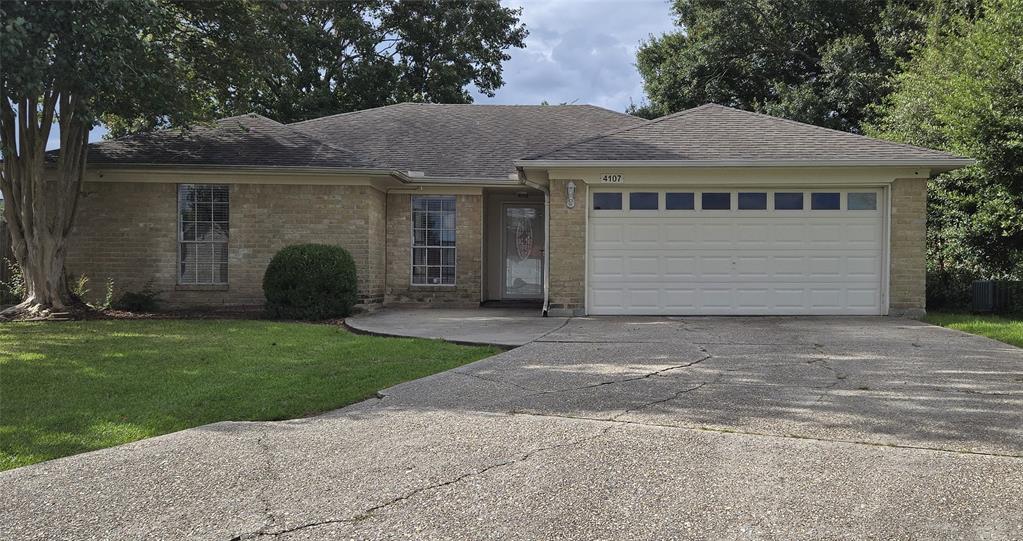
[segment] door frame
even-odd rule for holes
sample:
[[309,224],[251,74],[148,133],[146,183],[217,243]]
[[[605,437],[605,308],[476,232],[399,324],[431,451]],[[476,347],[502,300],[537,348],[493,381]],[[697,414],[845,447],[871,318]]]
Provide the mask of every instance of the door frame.
[[[521,203],[513,201],[506,201],[501,203],[500,232],[500,257],[501,261],[500,268],[500,296],[502,300],[543,300],[542,286],[540,296],[532,297],[509,295],[506,290],[507,259],[505,230],[507,214],[506,210],[508,207],[523,208],[535,208],[539,210],[540,214],[540,228],[545,227],[544,214],[544,203]],[[540,262],[541,267],[540,274],[541,283],[546,270],[544,267],[544,259],[541,255]],[[545,231],[541,230],[539,233],[541,239],[545,238]],[[547,245],[543,247],[544,253],[547,249]],[[534,238],[536,238],[536,232],[534,232]]]

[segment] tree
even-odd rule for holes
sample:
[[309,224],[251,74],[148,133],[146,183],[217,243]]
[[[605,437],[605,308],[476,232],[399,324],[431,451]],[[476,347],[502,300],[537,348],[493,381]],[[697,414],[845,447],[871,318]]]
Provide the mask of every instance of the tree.
[[984,3],[977,19],[960,16],[932,25],[925,45],[895,80],[895,91],[877,108],[879,120],[867,129],[872,135],[903,142],[936,148],[977,159],[977,165],[940,175],[928,187],[928,252],[931,271],[961,270],[977,276],[1023,278],[1023,53],[1023,0],[990,0]]
[[[257,15],[277,59],[266,65],[246,85],[218,98],[214,117],[256,112],[284,123],[409,101],[447,103],[469,103],[473,100],[466,88],[471,84],[487,96],[503,85],[502,63],[509,59],[508,48],[523,47],[526,30],[519,22],[520,10],[501,7],[496,0],[459,1],[429,0],[366,0],[332,1],[307,0],[288,2],[286,11],[265,10]],[[150,117],[127,120],[109,119],[108,127],[114,135],[151,128],[160,119]]]
[[[246,51],[254,51],[261,37],[252,23],[260,5],[239,1],[212,4],[147,0],[127,2],[39,2],[7,0],[0,4],[0,55],[5,61],[0,79],[0,149],[4,158],[0,181],[14,253],[24,277],[27,299],[4,314],[42,316],[83,306],[69,291],[64,266],[67,238],[74,219],[86,161],[88,133],[102,115],[130,118],[160,118],[162,123],[183,125],[206,116],[224,89],[240,87],[258,65]],[[59,128],[60,147],[56,153],[44,151],[54,122]]]
[[674,9],[681,31],[650,39],[638,51],[637,62],[650,103],[635,112],[644,116],[662,115],[711,102],[847,131],[858,132],[870,105],[877,102],[890,91],[889,79],[924,36],[929,13],[970,11],[973,0],[847,0],[840,2],[817,0],[737,0],[731,3],[714,0],[675,0]]

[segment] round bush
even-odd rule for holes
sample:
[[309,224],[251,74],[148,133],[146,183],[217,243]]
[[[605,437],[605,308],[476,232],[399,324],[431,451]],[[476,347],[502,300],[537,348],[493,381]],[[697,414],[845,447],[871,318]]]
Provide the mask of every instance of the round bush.
[[266,300],[266,308],[271,318],[318,320],[349,315],[357,299],[357,281],[355,264],[351,255],[339,246],[316,244],[291,245],[279,251],[270,261],[263,279],[263,289]]

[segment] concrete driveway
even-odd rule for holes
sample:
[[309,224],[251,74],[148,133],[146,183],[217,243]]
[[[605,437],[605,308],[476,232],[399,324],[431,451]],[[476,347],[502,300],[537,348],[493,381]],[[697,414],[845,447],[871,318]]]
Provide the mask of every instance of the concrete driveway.
[[7,539],[142,538],[256,539],[393,538],[426,539],[834,539],[838,538],[1023,539],[1023,351],[994,341],[905,320],[878,318],[600,318],[574,319],[535,342],[465,367],[391,388],[381,397],[314,418],[272,423],[220,423],[0,474],[0,537]]

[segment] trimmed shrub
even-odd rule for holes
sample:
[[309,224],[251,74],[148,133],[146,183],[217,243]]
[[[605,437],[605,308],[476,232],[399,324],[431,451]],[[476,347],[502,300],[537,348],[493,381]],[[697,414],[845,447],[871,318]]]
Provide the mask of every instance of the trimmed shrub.
[[263,279],[263,287],[268,315],[273,318],[319,320],[349,315],[357,300],[357,280],[355,263],[351,255],[341,247],[321,244],[290,245],[281,250],[271,259]]
[[[127,291],[115,302],[111,305],[114,309],[135,312],[154,312],[160,309],[160,292],[154,289],[150,279],[145,285],[141,291]],[[108,298],[112,295],[112,291],[108,291]],[[112,281],[109,286],[112,288]]]

